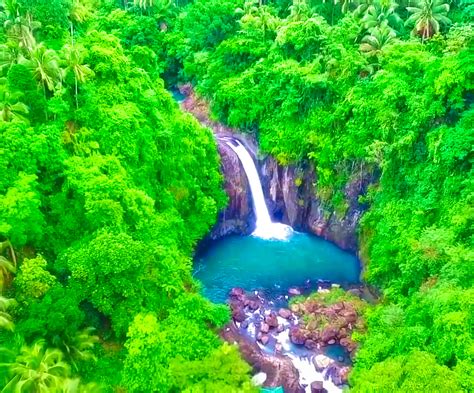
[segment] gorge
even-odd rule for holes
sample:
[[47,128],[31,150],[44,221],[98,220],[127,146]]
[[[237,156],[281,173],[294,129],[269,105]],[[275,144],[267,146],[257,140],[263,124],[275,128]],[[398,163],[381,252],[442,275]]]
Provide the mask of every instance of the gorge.
[[[237,135],[229,136],[216,136],[220,145],[228,146],[237,157],[248,182],[246,198],[250,200],[256,222],[246,222],[244,228],[255,228],[247,237],[245,232],[206,242],[195,258],[194,276],[203,283],[205,296],[213,301],[222,303],[229,301],[233,314],[233,321],[227,330],[233,332],[228,341],[240,341],[241,350],[248,362],[253,358],[241,348],[253,348],[253,357],[260,359],[254,366],[255,372],[269,369],[286,367],[289,375],[282,380],[271,379],[263,381],[264,386],[284,386],[286,392],[315,391],[316,383],[323,391],[340,392],[338,386],[347,383],[347,367],[348,355],[347,348],[335,344],[336,340],[318,343],[309,339],[300,343],[294,336],[300,327],[299,317],[289,310],[289,295],[308,294],[314,291],[328,292],[328,287],[348,286],[359,283],[360,265],[356,257],[329,242],[311,234],[294,231],[291,226],[273,221],[266,203],[259,174],[251,155],[239,140]],[[234,204],[231,193],[229,204]],[[244,291],[252,292],[248,298]],[[231,174],[224,172],[226,178]]]

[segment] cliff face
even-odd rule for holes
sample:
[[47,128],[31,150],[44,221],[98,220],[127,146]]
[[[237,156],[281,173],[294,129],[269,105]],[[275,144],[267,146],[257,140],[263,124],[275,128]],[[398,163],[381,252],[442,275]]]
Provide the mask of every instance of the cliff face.
[[354,252],[358,250],[357,237],[357,225],[365,207],[358,202],[359,196],[365,193],[371,179],[367,175],[348,184],[344,190],[349,206],[344,215],[338,215],[317,196],[317,176],[312,165],[303,163],[298,166],[280,166],[272,157],[268,157],[260,164],[262,180],[267,197],[267,204],[274,217],[291,226],[296,230],[310,232],[333,242],[342,248]]
[[226,208],[219,216],[218,222],[211,232],[210,237],[214,239],[231,234],[249,234],[255,229],[255,216],[253,211],[252,200],[249,184],[244,170],[237,155],[225,142],[218,141],[218,147],[221,158],[221,169],[225,179],[225,190],[229,198],[228,204]]
[[[371,179],[366,175],[346,185],[345,193],[349,206],[344,215],[340,216],[326,206],[317,195],[317,175],[312,166],[307,163],[289,166],[280,166],[271,156],[256,161],[268,207],[274,220],[291,225],[295,230],[311,232],[333,242],[342,248],[353,252],[357,252],[357,225],[365,207],[358,203],[359,195],[364,194]],[[229,198],[229,205],[220,215],[217,223],[210,234],[210,238],[214,239],[231,234],[249,235],[255,228],[255,218],[248,180],[238,157],[226,144],[217,138],[224,136],[230,136],[240,140],[255,159],[258,150],[256,141],[247,135],[238,134],[238,130],[229,128],[220,123],[210,120],[208,104],[197,97],[190,85],[184,85],[180,90],[187,97],[181,104],[182,108],[191,113],[204,125],[212,129],[218,140],[218,146],[222,161],[221,169],[225,179],[225,189]]]

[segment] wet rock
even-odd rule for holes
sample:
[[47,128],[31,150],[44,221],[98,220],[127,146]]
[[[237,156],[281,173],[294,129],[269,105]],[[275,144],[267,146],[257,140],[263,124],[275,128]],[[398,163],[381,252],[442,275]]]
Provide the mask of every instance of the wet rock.
[[261,332],[264,333],[268,333],[269,331],[269,325],[266,323],[262,323],[260,329]]
[[317,371],[320,372],[327,368],[333,363],[332,359],[324,355],[318,355],[313,358],[313,363]]
[[301,290],[295,287],[291,287],[293,288],[289,288],[288,292],[290,296],[291,295],[294,296],[301,295]]
[[331,282],[328,280],[321,280],[321,279],[317,281],[318,287],[319,288],[323,289],[327,289],[331,288]]
[[347,384],[348,380],[348,376],[350,372],[350,367],[344,366],[338,366],[337,364],[333,364],[328,367],[328,368],[326,372],[326,376],[330,378],[333,382],[335,385],[339,386]]
[[353,310],[349,310],[341,313],[341,315],[345,320],[347,324],[351,324],[356,322],[358,318],[357,317],[357,313]]
[[338,337],[339,339],[346,338],[348,335],[347,330],[345,328],[341,328],[338,332]]
[[280,343],[276,343],[275,346],[275,351],[279,353],[282,352],[282,348],[283,349],[281,344]]
[[255,374],[251,379],[253,385],[256,386],[261,386],[263,385],[267,378],[267,374],[263,372],[258,372],[260,373]]
[[278,325],[277,329],[277,333],[280,333],[284,331],[285,329],[286,328],[282,325]]
[[329,345],[334,345],[336,342],[336,340],[334,339],[332,339],[327,342]]
[[225,210],[219,214],[218,223],[212,230],[209,237],[215,239],[231,234],[249,234],[253,231],[255,224],[255,216],[252,208],[252,204],[250,188],[246,174],[238,157],[232,149],[227,145],[225,141],[218,141],[218,148],[221,158],[221,171],[224,176],[225,182],[224,186],[226,193],[229,197],[229,202]]
[[264,345],[266,345],[269,341],[269,336],[265,334],[264,334],[260,337],[259,341]]
[[312,350],[317,348],[317,344],[314,340],[310,339],[308,339],[304,342],[304,346],[309,349]]
[[322,381],[315,381],[310,384],[311,392],[312,393],[327,393],[328,391],[324,388],[323,383]]
[[302,345],[305,343],[306,339],[305,334],[300,328],[296,327],[292,327],[291,329],[290,327],[290,331],[289,335],[291,342],[297,345]]
[[257,300],[249,300],[249,302],[248,306],[251,310],[255,311],[259,309],[260,307],[260,302]]
[[232,318],[237,322],[242,322],[246,319],[246,315],[243,309],[244,308],[237,308],[232,311]]
[[321,340],[326,343],[336,338],[337,336],[337,330],[333,327],[332,326],[328,326],[322,331],[321,336]]
[[357,348],[357,344],[349,338],[342,338],[340,341],[340,345],[344,347],[349,352],[353,352]]
[[341,383],[343,384],[347,384],[348,383],[348,379],[351,368],[347,366],[344,367],[343,367],[339,370],[339,374],[341,379]]
[[230,294],[231,297],[241,298],[242,297],[246,294],[245,293],[243,289],[238,287],[235,287],[231,289]]
[[278,322],[277,315],[273,312],[270,313],[270,314],[265,317],[265,322],[269,327],[270,329],[278,327]]
[[247,329],[249,324],[248,320],[243,320],[240,326],[240,327],[244,329]]
[[278,315],[283,318],[286,319],[290,319],[292,316],[292,312],[288,309],[284,308],[280,308],[278,311]]

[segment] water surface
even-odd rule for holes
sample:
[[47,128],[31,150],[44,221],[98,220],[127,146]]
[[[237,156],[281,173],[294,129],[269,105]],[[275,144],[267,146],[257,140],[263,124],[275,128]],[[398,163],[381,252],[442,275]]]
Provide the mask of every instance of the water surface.
[[222,303],[226,301],[229,290],[233,287],[241,287],[248,291],[261,290],[267,297],[275,299],[280,295],[286,294],[289,287],[304,287],[315,290],[317,286],[317,280],[325,280],[344,285],[359,283],[360,263],[355,256],[342,250],[333,244],[313,235],[294,232],[287,241],[267,240],[252,236],[230,236],[210,243],[195,256],[194,276],[204,284],[204,295],[213,301]]

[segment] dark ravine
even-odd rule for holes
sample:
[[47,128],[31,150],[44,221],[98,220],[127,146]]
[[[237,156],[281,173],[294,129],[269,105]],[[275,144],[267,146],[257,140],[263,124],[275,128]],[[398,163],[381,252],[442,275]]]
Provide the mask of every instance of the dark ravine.
[[247,134],[243,134],[210,119],[208,103],[197,97],[190,85],[183,85],[180,90],[186,98],[181,104],[182,108],[193,115],[204,125],[212,129],[217,139],[222,162],[222,171],[225,178],[225,190],[229,197],[229,204],[219,217],[218,222],[208,237],[214,239],[231,234],[249,234],[253,231],[255,219],[252,207],[252,200],[246,175],[237,156],[224,142],[219,141],[219,137],[230,136],[240,140],[252,154],[259,170],[267,205],[274,219],[291,226],[296,230],[310,232],[334,243],[343,249],[356,253],[358,249],[357,226],[365,207],[359,203],[359,196],[364,194],[373,178],[364,174],[348,184],[344,191],[348,204],[348,208],[343,216],[338,215],[333,209],[328,208],[317,195],[317,176],[313,166],[307,162],[302,162],[297,165],[282,166],[271,156],[259,157],[256,140]]

